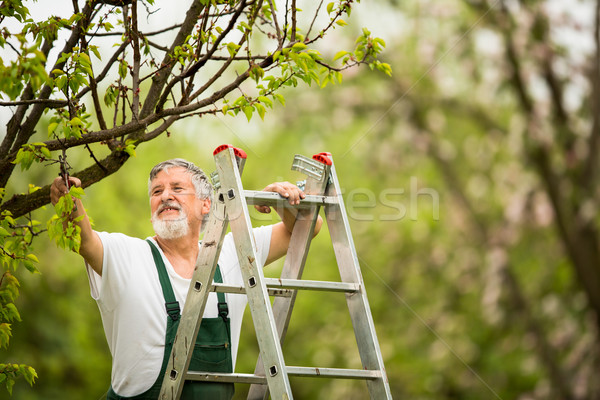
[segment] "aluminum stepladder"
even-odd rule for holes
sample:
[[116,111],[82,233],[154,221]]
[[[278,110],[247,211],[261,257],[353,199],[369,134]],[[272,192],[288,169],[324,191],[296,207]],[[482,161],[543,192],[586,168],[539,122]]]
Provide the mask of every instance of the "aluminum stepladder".
[[[378,341],[339,185],[330,153],[321,153],[309,158],[296,155],[292,168],[306,174],[305,195],[298,205],[292,206],[278,193],[244,190],[240,178],[247,156],[242,150],[224,144],[214,151],[216,167],[215,198],[190,285],[180,323],[163,381],[159,400],[178,400],[185,380],[251,383],[248,399],[267,399],[270,393],[272,399],[293,399],[289,376],[323,377],[366,380],[371,399],[392,399]],[[298,290],[319,290],[345,293],[363,369],[299,367],[285,365],[281,344],[284,339]],[[243,294],[247,295],[260,353],[254,374],[240,373],[215,373],[200,371],[187,371],[209,292],[219,292]],[[280,279],[266,278],[258,262],[248,207],[255,204],[296,208],[298,213]],[[321,206],[325,213],[342,282],[307,281],[301,278],[318,214]],[[231,226],[245,288],[212,283],[228,222]],[[272,306],[268,295],[276,296]]]

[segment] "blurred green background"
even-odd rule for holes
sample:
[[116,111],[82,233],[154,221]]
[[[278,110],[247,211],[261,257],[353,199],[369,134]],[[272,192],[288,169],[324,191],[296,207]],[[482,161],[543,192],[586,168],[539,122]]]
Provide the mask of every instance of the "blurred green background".
[[[301,87],[286,93],[286,104],[249,123],[241,113],[237,118],[207,117],[181,121],[165,136],[137,148],[137,155],[120,172],[87,189],[84,203],[98,230],[122,232],[139,238],[152,235],[146,186],[149,169],[163,159],[183,156],[210,172],[214,169],[212,150],[221,143],[231,143],[249,153],[243,181],[246,188],[260,189],[272,181],[301,179],[290,167],[294,155],[331,151],[344,192],[356,246],[393,396],[398,399],[564,399],[563,383],[574,398],[598,398],[598,360],[596,323],[556,228],[555,213],[544,180],[529,151],[532,139],[531,116],[537,117],[554,169],[568,172],[568,160],[585,157],[585,135],[574,134],[574,153],[564,152],[551,88],[544,79],[543,45],[556,52],[554,61],[571,130],[585,133],[592,121],[585,66],[590,57],[588,39],[593,3],[579,0],[570,10],[554,1],[500,2],[427,1],[403,2],[378,0],[360,3],[353,12],[347,37],[356,36],[365,25],[388,43],[382,59],[393,67],[393,78],[366,69],[345,72],[343,84],[325,88]],[[1,358],[34,365],[39,376],[33,388],[20,381],[14,388],[14,399],[98,399],[104,396],[110,381],[110,357],[96,304],[91,298],[82,260],[55,247],[45,236],[33,243],[40,260],[40,276],[20,270],[21,296],[17,304],[24,321],[14,324],[11,345]],[[361,368],[344,296],[306,292],[299,294],[283,352],[289,365]],[[363,399],[369,396],[363,381],[291,378],[296,399]],[[312,244],[305,274],[306,279],[340,279],[326,226]],[[258,352],[250,315],[247,309],[236,371],[252,372]],[[536,111],[527,110],[515,71],[524,74],[525,91]],[[564,172],[562,189],[575,196],[577,184]],[[54,176],[28,176],[38,186],[48,183]],[[281,261],[264,270],[267,276],[279,276]],[[270,217],[253,214],[255,225],[271,223]],[[248,386],[238,385],[235,399],[245,398]],[[510,60],[509,42],[514,44],[519,65]],[[81,166],[91,163],[87,155],[69,162]],[[53,213],[51,206],[36,217],[42,221]],[[352,43],[340,36],[338,46],[351,48]],[[598,218],[593,207],[591,219],[597,231]]]

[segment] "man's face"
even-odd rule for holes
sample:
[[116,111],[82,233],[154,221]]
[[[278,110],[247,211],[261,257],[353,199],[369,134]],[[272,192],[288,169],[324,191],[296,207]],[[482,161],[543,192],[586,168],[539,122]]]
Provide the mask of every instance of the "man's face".
[[202,215],[207,212],[206,205],[207,201],[196,197],[195,189],[192,183],[190,174],[183,167],[173,167],[158,173],[151,183],[150,194],[150,201],[153,225],[157,234],[165,238],[173,238],[183,236],[189,232],[189,228],[199,229],[202,221]]

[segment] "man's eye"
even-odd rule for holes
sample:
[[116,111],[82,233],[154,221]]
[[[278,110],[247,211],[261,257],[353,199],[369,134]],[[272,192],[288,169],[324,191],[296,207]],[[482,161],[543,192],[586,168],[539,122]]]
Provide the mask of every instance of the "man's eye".
[[159,190],[156,190],[152,192],[153,197],[154,196],[158,195],[163,191]]

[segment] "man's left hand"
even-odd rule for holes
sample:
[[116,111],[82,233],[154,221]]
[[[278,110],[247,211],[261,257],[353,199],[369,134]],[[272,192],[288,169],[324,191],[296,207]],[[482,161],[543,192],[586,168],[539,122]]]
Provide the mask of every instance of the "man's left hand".
[[[300,200],[305,198],[305,194],[298,186],[293,184],[289,182],[275,182],[265,187],[263,191],[279,193],[283,197],[287,199],[291,205],[298,205],[300,202]],[[267,206],[255,205],[255,207],[259,212],[264,213],[271,213],[271,207]]]

